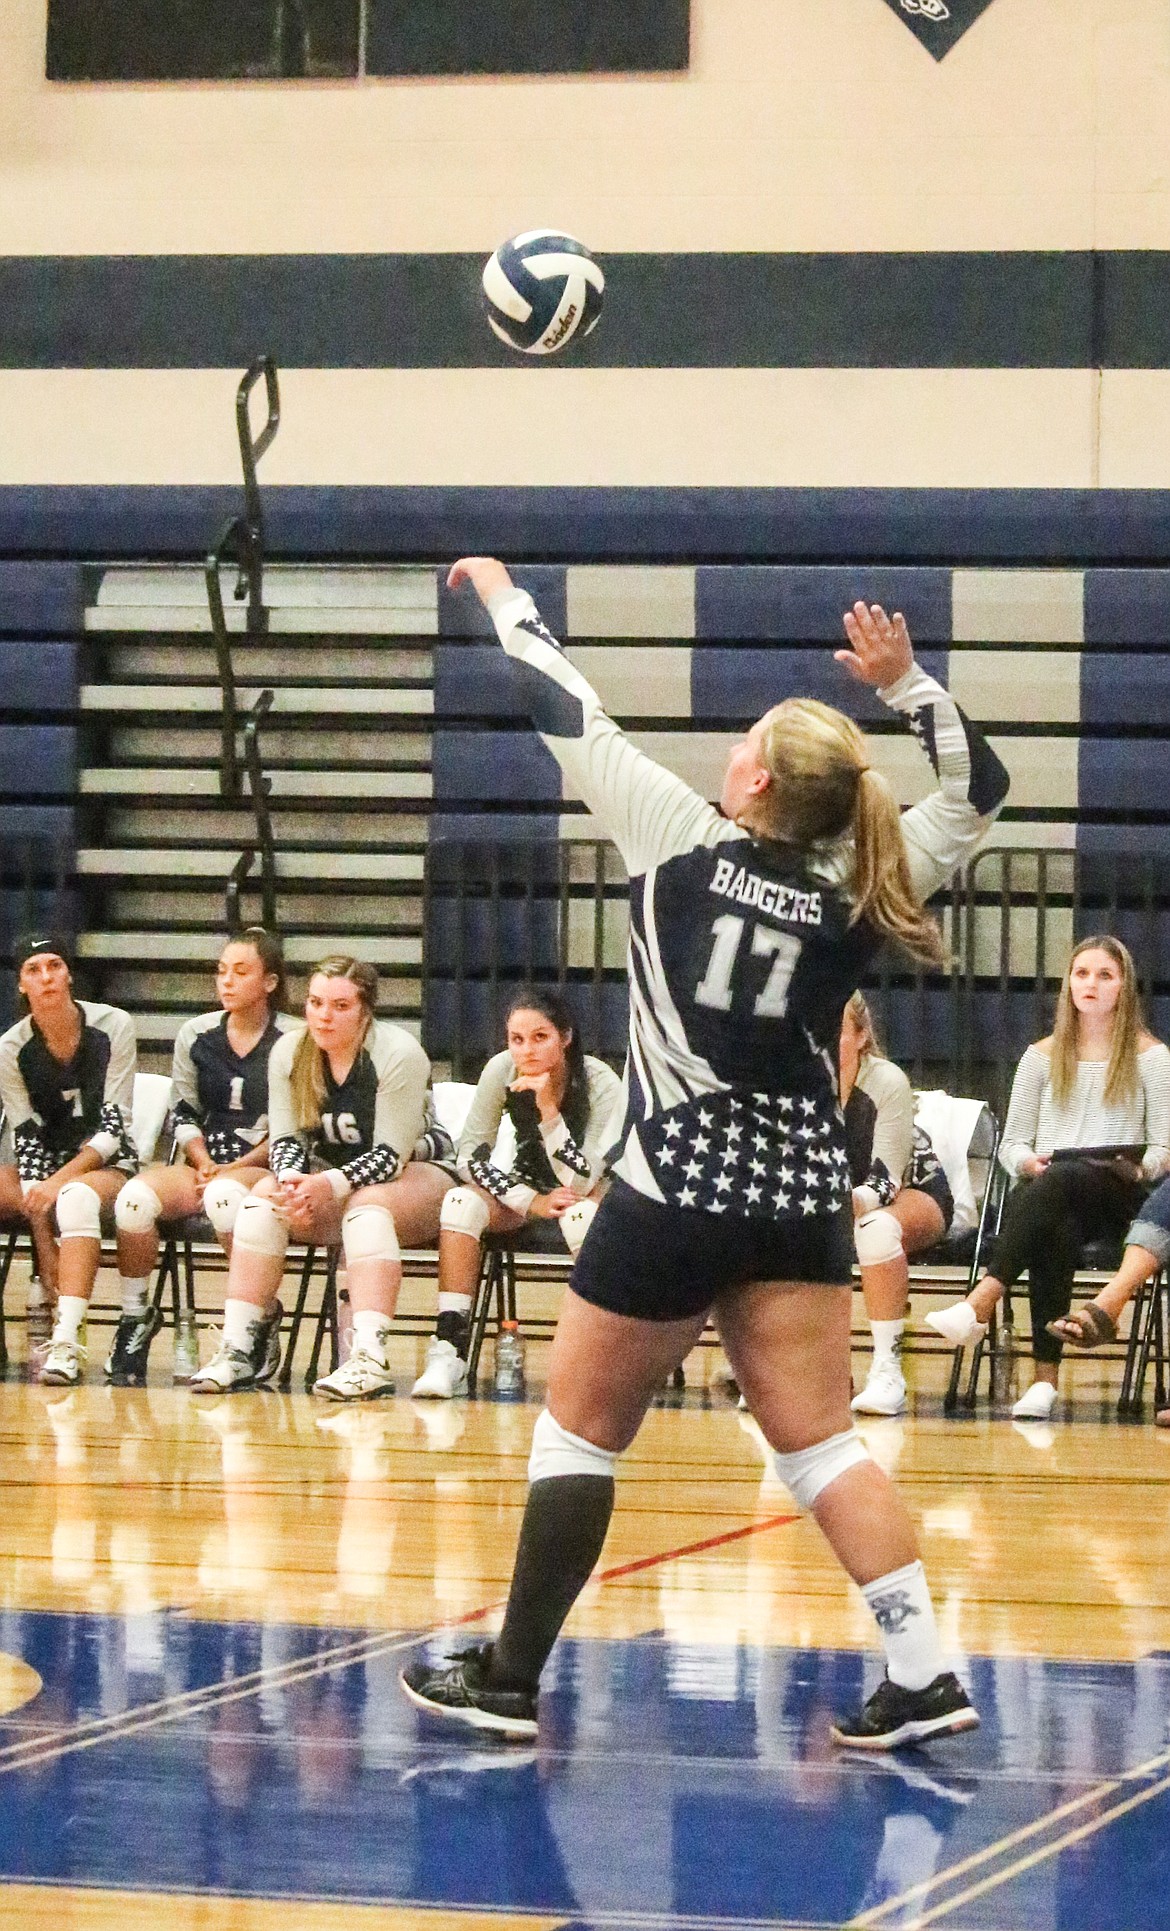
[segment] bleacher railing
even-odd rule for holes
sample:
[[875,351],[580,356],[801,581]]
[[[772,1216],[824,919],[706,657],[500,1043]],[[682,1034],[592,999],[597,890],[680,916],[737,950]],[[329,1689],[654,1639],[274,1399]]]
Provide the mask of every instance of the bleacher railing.
[[[236,803],[244,797],[244,778],[256,823],[256,842],[242,853],[225,886],[225,909],[229,930],[238,931],[243,922],[240,895],[254,863],[259,859],[263,924],[274,930],[276,921],[275,850],[268,801],[270,782],[264,774],[258,739],[259,726],[274,702],[274,691],[264,688],[243,720],[242,758],[239,747],[241,717],[231,639],[223,595],[222,572],[226,563],[235,566],[234,601],[246,602],[244,634],[251,643],[268,635],[268,614],[264,601],[265,529],[257,466],[278,432],[280,415],[278,371],[271,357],[264,355],[251,364],[238,385],[235,408],[244,487],[244,514],[225,521],[205,562],[205,580],[221,695],[219,787],[223,800]],[[265,384],[266,420],[258,435],[253,436],[250,411],[252,392],[262,378]]]
[[[1028,1043],[1050,1031],[1060,982],[1073,943],[1094,932],[1113,932],[1133,953],[1148,1020],[1160,1036],[1170,1036],[1170,862],[1034,848],[987,849],[934,902],[952,963],[944,972],[916,972],[891,953],[881,953],[866,981],[890,1053],[920,1086],[935,1085],[987,1099],[1002,1118],[1018,1057]],[[428,853],[424,888],[423,1041],[432,1059],[449,1065],[454,1078],[472,1077],[502,1041],[507,1002],[519,984],[530,981],[562,990],[577,1014],[587,1048],[618,1061],[624,1056],[627,1017],[625,955],[628,921],[628,880],[615,848],[603,841],[435,841]]]

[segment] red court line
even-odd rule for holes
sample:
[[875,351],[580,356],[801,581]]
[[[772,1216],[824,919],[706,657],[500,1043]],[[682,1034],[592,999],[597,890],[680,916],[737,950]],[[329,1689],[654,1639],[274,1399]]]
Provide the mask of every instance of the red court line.
[[776,1516],[663,1552],[599,1572],[593,1579],[597,1582],[606,1582],[686,1556],[706,1551],[776,1527],[788,1525],[801,1519],[800,1513]]

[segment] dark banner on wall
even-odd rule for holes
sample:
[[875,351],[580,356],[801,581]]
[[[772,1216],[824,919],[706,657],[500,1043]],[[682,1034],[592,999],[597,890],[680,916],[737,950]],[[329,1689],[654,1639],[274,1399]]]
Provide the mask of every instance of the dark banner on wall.
[[395,76],[662,71],[685,69],[688,60],[689,0],[476,0],[334,0],[48,0],[47,75],[55,81],[104,81],[356,78],[361,74]]
[[991,4],[993,0],[886,0],[886,4],[898,15],[937,60],[942,59]]

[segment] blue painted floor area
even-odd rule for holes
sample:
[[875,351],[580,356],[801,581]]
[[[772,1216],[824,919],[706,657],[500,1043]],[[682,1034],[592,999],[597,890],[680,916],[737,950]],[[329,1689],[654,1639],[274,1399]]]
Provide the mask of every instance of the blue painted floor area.
[[948,1923],[965,1931],[1164,1931],[1170,1919],[1170,1660],[1158,1656],[1130,1666],[974,1658],[966,1670],[985,1722],[977,1736],[887,1760],[844,1755],[828,1743],[830,1714],[855,1704],[877,1664],[854,1653],[694,1647],[660,1635],[631,1641],[563,1643],[553,1655],[537,1747],[519,1750],[462,1742],[420,1720],[395,1687],[408,1642],[376,1635],[353,1661],[354,1631],[216,1624],[169,1613],[126,1619],[31,1613],[0,1615],[0,1649],[20,1656],[42,1675],[44,1691],[0,1726],[0,1878],[150,1889],[383,1900],[561,1914],[575,1926],[703,1921],[805,1925]]

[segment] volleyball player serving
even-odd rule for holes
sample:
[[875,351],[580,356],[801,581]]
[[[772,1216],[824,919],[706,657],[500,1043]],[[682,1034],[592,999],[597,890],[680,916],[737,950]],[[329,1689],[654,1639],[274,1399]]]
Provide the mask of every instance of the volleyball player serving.
[[975,849],[1008,792],[1004,767],[943,688],[916,665],[904,620],[858,602],[844,620],[849,646],[837,659],[908,721],[937,772],[939,788],[902,818],[858,728],[817,701],[786,700],[759,720],[729,755],[720,812],[626,741],[498,561],[470,557],[453,566],[448,584],[472,583],[518,667],[535,723],[569,781],[620,849],[630,874],[628,1102],[611,1187],[579,1252],[551,1351],[547,1404],[533,1431],[529,1492],[501,1634],[439,1667],[420,1661],[401,1677],[410,1700],[437,1715],[520,1739],[536,1733],[538,1676],[559,1630],[599,1558],[613,1507],[615,1459],[634,1439],[653,1394],[692,1348],[713,1311],[735,1376],[772,1448],[779,1478],[814,1518],[874,1613],[886,1654],[886,1677],[861,1711],[834,1725],[837,1742],[879,1749],[973,1728],[979,1720],[956,1676],[944,1671],[930,1597],[908,1513],[854,1430],[849,1406],[852,1210],[835,1063],[841,1010],[880,943],[890,939],[916,960],[939,961],[942,940],[922,904]]

